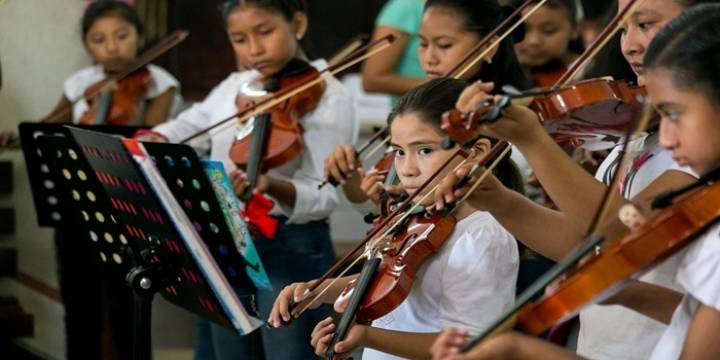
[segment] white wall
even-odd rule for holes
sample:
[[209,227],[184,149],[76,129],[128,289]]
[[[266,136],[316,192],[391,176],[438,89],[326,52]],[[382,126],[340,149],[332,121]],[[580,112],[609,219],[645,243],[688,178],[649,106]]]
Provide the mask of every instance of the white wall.
[[[46,115],[54,106],[62,94],[62,83],[67,76],[90,63],[81,43],[80,22],[84,4],[82,0],[0,0],[0,53],[3,75],[3,86],[0,92],[0,130],[16,129],[17,124],[22,121],[36,120]],[[0,198],[0,204],[4,206],[13,205],[16,211],[17,224],[16,236],[9,239],[4,238],[0,240],[14,241],[18,249],[20,270],[52,285],[56,284],[54,253],[51,232],[37,227],[21,151],[8,151],[0,154],[0,159],[14,161],[15,187],[12,199]]]

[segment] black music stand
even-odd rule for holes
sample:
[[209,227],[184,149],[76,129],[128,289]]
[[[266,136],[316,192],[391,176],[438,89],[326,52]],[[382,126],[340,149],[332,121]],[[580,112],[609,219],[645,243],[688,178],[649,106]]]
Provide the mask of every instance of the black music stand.
[[[41,154],[48,157],[48,171],[42,173],[60,185],[49,190],[45,185],[41,191],[65,189],[56,200],[65,202],[64,209],[72,209],[66,220],[50,215],[50,220],[65,223],[69,220],[86,228],[102,262],[128,274],[126,280],[134,292],[134,309],[133,354],[135,359],[151,359],[150,325],[152,299],[158,291],[170,302],[235,331],[249,331],[258,326],[260,321],[248,316],[232,289],[254,290],[252,283],[243,270],[247,264],[234,249],[232,237],[221,213],[215,196],[194,152],[187,146],[148,144],[148,154],[158,160],[158,167],[165,176],[166,190],[173,188],[164,198],[156,195],[158,184],[150,184],[120,138],[74,128],[53,129],[59,136],[36,136]],[[201,244],[189,245],[187,225],[203,236]],[[177,211],[180,201],[185,206],[174,214],[167,204],[174,204]],[[198,253],[205,253],[204,267],[200,265]]]

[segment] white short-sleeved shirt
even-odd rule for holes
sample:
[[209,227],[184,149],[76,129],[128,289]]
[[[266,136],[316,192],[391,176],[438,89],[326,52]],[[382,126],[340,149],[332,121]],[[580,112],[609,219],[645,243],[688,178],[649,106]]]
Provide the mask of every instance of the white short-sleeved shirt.
[[[101,65],[96,65],[81,70],[70,76],[64,83],[64,95],[70,102],[82,98],[87,88],[106,78],[106,75]],[[171,88],[176,89],[171,110],[171,114],[177,111],[182,104],[182,99],[180,95],[180,84],[172,75],[162,68],[151,64],[146,67],[148,67],[152,81],[144,99],[149,100],[155,98]],[[72,119],[73,123],[78,123],[80,119],[88,109],[88,105],[87,101],[83,99],[73,105],[72,114]],[[141,111],[138,112],[138,116],[144,113],[146,103],[139,104]],[[128,125],[139,125],[141,122],[141,118],[137,118]]]
[[[580,312],[580,328],[577,349],[578,354],[592,359],[603,360],[613,360],[624,359],[631,360],[647,358],[665,329],[665,325],[622,306],[591,306]],[[680,167],[672,158],[671,152],[660,148],[658,141],[658,132],[635,140],[628,146],[633,158],[632,166],[623,176],[619,190],[625,198],[633,198],[664,173],[670,170],[681,171],[695,176],[689,167]],[[670,258],[641,277],[640,280],[680,291],[680,287],[674,278],[683,255],[682,252]],[[606,184],[610,182],[616,168],[622,146],[617,146],[610,154],[597,170],[596,178]]]
[[681,354],[689,325],[699,305],[703,304],[720,312],[720,224],[712,227],[690,246],[681,262],[677,275],[677,279],[685,292],[682,302],[675,311],[671,321],[654,350],[650,359],[655,360],[677,360]]
[[[448,327],[458,327],[467,329],[472,333],[480,333],[485,329],[513,304],[515,297],[515,290],[519,260],[517,243],[511,234],[505,229],[487,212],[478,211],[458,222],[451,236],[436,254],[430,258],[421,266],[408,298],[397,308],[385,316],[374,321],[371,326],[396,331],[434,333],[439,332]],[[396,360],[401,358],[371,349],[364,349],[363,360]]]
[[[317,107],[302,118],[304,150],[298,158],[282,166],[269,171],[268,175],[291,182],[296,190],[296,199],[294,209],[276,202],[271,214],[288,216],[288,223],[305,223],[326,218],[339,202],[335,187],[326,186],[318,191],[317,186],[322,182],[324,158],[337,146],[354,142],[357,138],[358,126],[351,94],[335,77],[324,75],[326,88]],[[260,76],[256,70],[233,73],[213,89],[205,99],[180,114],[176,119],[159,125],[153,129],[166,136],[170,142],[178,142],[238,112],[235,101],[241,86]],[[237,168],[229,157],[229,151],[235,138],[237,129],[232,127],[221,131],[212,133],[210,157],[215,160],[222,161],[228,172]],[[310,64],[322,71],[326,66],[325,60],[316,60]]]

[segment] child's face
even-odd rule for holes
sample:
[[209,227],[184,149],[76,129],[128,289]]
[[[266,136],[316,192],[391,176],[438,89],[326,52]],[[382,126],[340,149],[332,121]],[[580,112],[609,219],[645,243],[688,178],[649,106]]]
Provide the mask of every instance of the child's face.
[[[649,45],[657,33],[661,29],[670,21],[681,13],[685,9],[674,0],[646,0],[638,3],[640,3],[623,28],[621,43],[622,52],[626,60],[630,65],[635,73],[638,77],[638,84],[643,85],[645,81],[644,76],[643,60],[647,49]],[[630,0],[619,0],[619,9],[625,8]]]
[[[476,33],[467,31],[462,28],[462,24],[458,20],[458,14],[453,10],[438,6],[432,6],[425,11],[419,31],[420,43],[418,51],[420,62],[427,75],[431,79],[443,77],[475,46],[480,39]],[[480,62],[466,73],[468,77],[479,72],[482,62]]]
[[301,23],[305,16],[298,13],[292,25],[280,14],[251,5],[245,5],[237,8],[230,13],[227,20],[227,32],[234,51],[239,60],[244,66],[257,70],[264,76],[270,76],[280,71],[289,61],[300,53],[300,47],[296,37],[298,35],[303,36],[305,30]]
[[720,120],[717,116],[720,112],[720,106],[715,102],[710,102],[705,94],[696,89],[679,87],[669,71],[662,69],[654,69],[646,74],[646,89],[661,116],[660,131],[660,143],[663,147],[672,151],[674,159],[681,165],[689,165],[697,174],[703,174],[720,164]]
[[557,59],[564,60],[568,53],[568,45],[571,40],[579,35],[574,27],[569,18],[569,13],[564,9],[551,7],[544,4],[525,21],[525,36],[523,41],[515,45],[515,49],[520,63],[525,66],[534,67],[542,66],[551,61]]
[[85,44],[88,51],[95,62],[103,66],[106,72],[111,73],[121,71],[128,66],[136,57],[140,42],[139,36],[135,27],[130,23],[121,17],[114,15],[99,17],[89,29],[85,37]]
[[[412,194],[443,164],[447,161],[454,152],[454,149],[448,150],[442,149],[441,144],[443,136],[439,130],[423,121],[413,112],[396,116],[391,126],[391,145],[395,153],[395,165],[398,177],[408,194]],[[423,201],[422,205],[428,205],[433,200]],[[443,173],[452,169],[452,165],[447,167]],[[426,188],[425,194],[431,189],[433,184]],[[461,160],[454,160],[454,165]],[[443,179],[441,175],[435,179]]]

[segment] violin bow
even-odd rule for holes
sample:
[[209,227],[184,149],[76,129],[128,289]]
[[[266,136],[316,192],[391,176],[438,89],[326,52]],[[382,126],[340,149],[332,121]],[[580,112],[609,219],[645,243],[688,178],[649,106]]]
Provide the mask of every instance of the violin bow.
[[519,312],[545,290],[545,288],[577,264],[588,255],[597,249],[605,239],[602,235],[596,233],[597,228],[609,208],[610,200],[621,177],[622,170],[630,163],[627,151],[631,139],[645,129],[651,118],[652,113],[649,102],[645,102],[641,117],[635,130],[629,127],[620,157],[620,166],[615,170],[611,182],[606,189],[602,199],[596,211],[591,224],[583,240],[577,248],[551,268],[520,294],[512,307],[503,313],[487,330],[468,341],[460,351],[462,353],[469,351],[488,338],[509,330],[514,326]]
[[[621,153],[620,164],[613,175],[611,182],[606,188],[601,201],[596,210],[590,225],[587,230],[583,241],[576,250],[572,252],[545,273],[521,294],[513,306],[509,309],[492,325],[485,331],[478,336],[470,339],[460,351],[464,353],[469,351],[489,337],[511,329],[514,325],[517,315],[522,308],[530,302],[550,284],[594,250],[604,241],[604,237],[598,234],[594,235],[609,209],[613,192],[619,183],[621,174],[629,161],[627,151],[632,138],[643,131],[651,119],[651,110],[649,102],[645,102],[636,130],[629,126]],[[611,37],[627,19],[632,10],[636,8],[641,0],[632,0],[629,4],[611,21],[603,32],[607,38]],[[591,57],[584,57],[584,61],[576,61],[554,87],[563,86],[573,77],[567,74],[576,73]],[[597,38],[585,53],[596,53],[608,41]],[[613,28],[610,32],[605,30]]]
[[[416,195],[424,191],[429,184],[439,175],[452,160],[463,152],[462,147],[450,157],[447,163],[438,169],[419,189],[406,199],[388,216],[378,226],[374,227],[364,240],[359,243],[330,269],[308,289],[308,293],[314,291],[332,274],[336,273],[343,264],[369,243],[372,239],[376,239],[374,245],[390,233],[397,226],[410,216],[423,200],[432,195],[439,185],[437,185],[407,211],[379,237],[374,236],[409,205]],[[515,17],[530,6],[533,0],[527,0],[522,6],[517,9],[500,24],[476,44],[470,52],[449,71],[448,75],[452,74],[454,78],[460,78],[476,63],[486,56],[488,52],[508,36],[547,0],[542,0],[538,5],[534,7],[511,27],[495,40],[490,46],[485,47]],[[366,255],[364,251],[328,284],[323,290],[310,301],[303,300],[306,305],[296,312],[291,310],[295,318],[310,307],[309,306],[322,296],[336,281],[344,275]],[[501,159],[511,151],[511,146],[496,146],[477,164],[483,164],[502,151],[493,166],[497,165]],[[388,130],[387,126],[375,134],[357,153],[361,153],[373,143],[383,136]],[[473,65],[467,66],[460,70],[464,63],[472,59]],[[453,171],[461,167],[470,157],[466,157]],[[472,55],[480,49],[484,50],[473,57]],[[376,145],[375,150],[380,147]],[[321,186],[328,182],[324,182]]]
[[103,85],[88,94],[84,94],[75,99],[70,101],[70,104],[54,112],[40,122],[47,123],[57,122],[61,118],[71,111],[74,105],[81,101],[94,97],[108,86],[121,80],[140,68],[146,65],[174,47],[184,40],[189,35],[189,31],[178,30],[161,40],[155,45],[142,54],[126,68],[122,71],[101,81]]
[[[449,70],[445,77],[450,77],[456,79],[460,78],[476,64],[484,58],[488,53],[508,36],[530,16],[542,6],[548,0],[541,0],[537,4],[518,20],[507,30],[503,34],[499,36],[498,35],[502,29],[509,25],[511,21],[531,6],[534,0],[526,0],[521,6],[516,9],[497,26],[480,40],[476,44],[468,53]],[[374,135],[356,152],[358,156],[362,155],[359,162],[363,162],[373,155],[389,141],[389,135],[385,136],[378,136],[378,134],[384,134],[388,133],[388,128],[386,125]],[[365,154],[362,154],[371,147],[370,146],[382,137],[382,143],[376,145]],[[321,183],[318,187],[320,188],[331,182],[327,180]],[[495,36],[499,37],[494,41],[492,41]]]
[[388,35],[352,52],[341,62],[337,64],[331,65],[319,72],[318,76],[314,77],[310,80],[281,90],[276,93],[272,96],[260,101],[253,107],[247,110],[236,113],[180,141],[180,144],[186,143],[205,134],[215,132],[219,132],[232,127],[237,123],[244,124],[247,120],[260,113],[266,112],[272,108],[292,97],[316,85],[324,80],[323,74],[328,74],[333,75],[343,71],[386,49],[394,42],[395,38],[392,34]]

